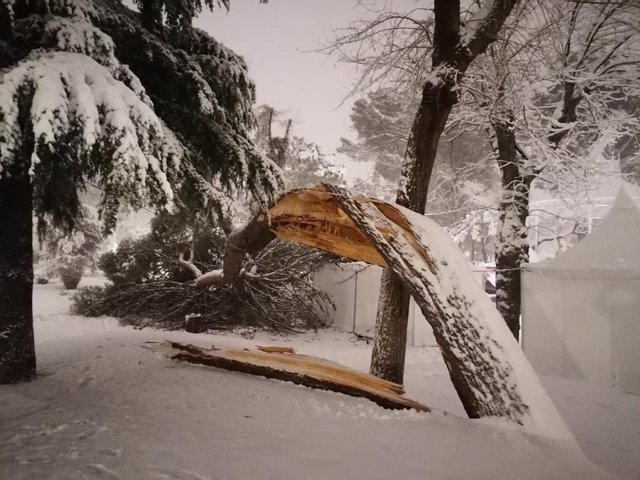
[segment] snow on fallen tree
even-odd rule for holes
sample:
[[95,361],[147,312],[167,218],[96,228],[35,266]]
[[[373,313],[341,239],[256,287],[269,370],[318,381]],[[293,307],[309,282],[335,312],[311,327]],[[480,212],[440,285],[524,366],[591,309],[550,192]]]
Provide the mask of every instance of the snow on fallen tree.
[[404,390],[402,386],[343,366],[320,358],[297,354],[292,349],[285,347],[257,347],[258,351],[243,349],[206,349],[191,345],[174,342],[166,342],[153,349],[165,353],[173,359],[245,373],[283,380],[317,389],[333,391],[353,396],[366,398],[385,408],[392,409],[414,409],[420,411],[431,411],[428,407],[403,396]]
[[339,255],[391,268],[405,283],[430,324],[441,350],[453,384],[469,418],[498,417],[523,426],[528,430],[547,436],[570,439],[571,434],[503,320],[475,281],[464,257],[448,234],[434,222],[399,206],[363,197],[354,197],[342,188],[324,184],[315,188],[292,191],[280,198],[269,211],[258,215],[228,239],[222,271],[203,275],[197,283],[201,285],[232,281],[242,274],[240,262],[245,253],[258,251],[275,236],[332,252]]

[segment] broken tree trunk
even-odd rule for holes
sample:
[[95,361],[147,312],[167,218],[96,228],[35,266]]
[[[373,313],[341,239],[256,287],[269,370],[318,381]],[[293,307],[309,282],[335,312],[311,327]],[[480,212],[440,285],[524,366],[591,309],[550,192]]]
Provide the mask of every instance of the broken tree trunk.
[[285,195],[266,213],[259,216],[278,237],[329,251],[336,254],[390,268],[402,279],[430,324],[441,350],[453,384],[469,417],[474,418],[496,416],[523,425],[529,430],[553,437],[569,439],[573,438],[507,326],[475,280],[466,260],[448,234],[434,222],[403,207],[363,197],[353,197],[344,189],[324,184],[314,189],[295,190]]
[[402,396],[404,391],[402,386],[362,373],[323,359],[292,353],[282,353],[291,350],[286,347],[259,347],[258,352],[244,349],[212,350],[174,342],[167,342],[172,350],[160,349],[171,355],[172,359],[216,367],[223,369],[283,380],[318,389],[334,391],[352,396],[366,398],[385,408],[392,409],[415,409],[419,411],[431,411],[428,407]]
[[199,276],[194,284],[198,287],[204,287],[215,284],[224,283],[230,283],[236,281],[242,273],[242,263],[247,253],[254,255],[261,251],[276,237],[269,227],[268,217],[263,213],[255,216],[248,224],[241,228],[233,231],[229,236],[226,243],[223,266],[223,270],[214,270]]
[[[388,205],[358,200],[339,187],[325,185],[325,187],[385,260],[389,267],[402,279],[430,324],[441,350],[453,384],[469,417],[474,418],[497,416],[536,429],[540,428],[548,434],[571,438],[571,434],[556,410],[522,351],[495,310],[468,273],[466,280],[464,274],[465,262],[455,258],[456,249],[451,239],[434,224],[426,231],[420,227],[430,221],[412,212]],[[453,260],[457,264],[448,266]]]

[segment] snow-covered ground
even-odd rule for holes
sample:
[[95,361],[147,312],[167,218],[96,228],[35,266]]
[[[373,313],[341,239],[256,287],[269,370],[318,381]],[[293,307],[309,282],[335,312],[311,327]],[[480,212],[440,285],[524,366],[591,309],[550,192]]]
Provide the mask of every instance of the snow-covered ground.
[[640,479],[640,397],[575,381],[544,377],[544,383],[592,463],[568,446],[493,422],[466,420],[436,348],[408,348],[406,383],[408,396],[436,408],[433,414],[385,410],[368,401],[330,392],[318,391],[283,382],[172,361],[152,351],[146,342],[170,339],[221,347],[243,347],[259,344],[286,344],[303,353],[325,357],[366,372],[372,347],[341,332],[332,330],[291,337],[278,337],[262,333],[249,340],[239,335],[202,335],[120,327],[115,319],[90,319],[68,315],[68,298],[56,284],[36,286],[34,307],[39,379],[16,386],[0,386],[0,479],[343,479],[592,479],[623,478]]

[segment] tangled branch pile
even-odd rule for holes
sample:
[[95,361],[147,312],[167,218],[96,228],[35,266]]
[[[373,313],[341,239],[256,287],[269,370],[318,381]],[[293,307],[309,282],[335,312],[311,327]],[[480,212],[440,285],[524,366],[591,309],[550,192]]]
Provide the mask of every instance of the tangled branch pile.
[[[75,298],[73,308],[75,313],[88,316],[112,315],[138,327],[151,326],[172,329],[183,328],[186,315],[199,315],[203,327],[211,329],[226,329],[241,326],[265,328],[277,331],[320,328],[327,325],[329,310],[335,307],[326,293],[315,288],[311,280],[312,273],[328,263],[337,262],[336,256],[299,245],[276,240],[255,257],[246,259],[241,276],[235,282],[202,289],[193,287],[194,274],[188,266],[205,271],[219,268],[224,241],[221,233],[216,237],[213,230],[207,230],[208,239],[196,234],[190,245],[184,241],[188,233],[170,234],[165,222],[156,222],[151,233],[141,239],[127,242],[115,253],[105,254],[99,263],[112,283],[104,287],[92,287],[81,289]],[[189,252],[190,261],[183,260],[184,251]]]

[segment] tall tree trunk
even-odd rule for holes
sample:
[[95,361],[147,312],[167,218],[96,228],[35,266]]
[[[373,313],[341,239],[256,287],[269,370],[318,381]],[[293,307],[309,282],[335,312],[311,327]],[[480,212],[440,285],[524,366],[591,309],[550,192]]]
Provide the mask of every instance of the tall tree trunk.
[[530,188],[532,176],[523,173],[519,161],[514,128],[507,122],[496,122],[493,126],[496,139],[498,158],[498,165],[501,173],[503,190],[499,208],[498,245],[496,251],[496,306],[515,338],[519,340],[521,305],[521,265],[529,260],[528,232],[526,224],[529,208]]
[[0,303],[0,377],[0,384],[14,383],[31,379],[35,376],[36,366],[32,314],[32,287],[33,283],[32,248],[32,191],[27,169],[21,167],[19,174],[0,178]]
[[[499,208],[500,214],[500,222],[496,252],[496,306],[515,338],[519,340],[521,307],[521,265],[529,261],[528,232],[526,226],[526,220],[529,211],[530,189],[534,175],[525,173],[521,166],[520,157],[524,158],[523,152],[518,149],[510,112],[504,112],[503,120],[494,121],[493,126],[496,142],[495,148],[498,158],[498,164],[501,172],[503,192]],[[552,148],[556,149],[568,134],[569,130],[565,125],[577,121],[577,108],[583,98],[582,93],[576,93],[576,84],[566,80],[563,84],[563,93],[560,114],[547,136]]]
[[[424,213],[425,209],[429,182],[433,169],[438,143],[451,110],[457,99],[452,91],[453,83],[442,78],[440,82],[425,84],[419,109],[414,122],[403,167],[401,184],[395,202],[418,213]],[[410,295],[406,287],[397,275],[387,269],[383,272],[377,313],[370,373],[380,378],[397,383],[403,383],[405,353]]]
[[380,294],[375,328],[373,349],[370,370],[371,374],[383,379],[401,383],[403,379],[405,362],[405,347],[407,339],[407,324],[410,300],[409,293],[401,279],[390,269],[385,269],[382,274]]
[[141,9],[141,23],[147,30],[160,32],[162,29],[162,4],[161,0],[142,0]]
[[[439,141],[452,108],[459,101],[455,87],[462,79],[471,62],[485,51],[494,40],[513,7],[516,0],[497,0],[492,2],[482,23],[466,46],[461,46],[460,27],[460,0],[435,0],[432,63],[432,80],[427,81],[423,88],[421,100],[408,142],[396,202],[422,215],[425,210],[428,188]],[[370,372],[386,380],[398,383],[403,383],[403,368],[406,345],[409,294],[399,279],[385,271],[383,277],[375,330],[385,334],[375,337]],[[401,358],[403,365],[390,365]]]

